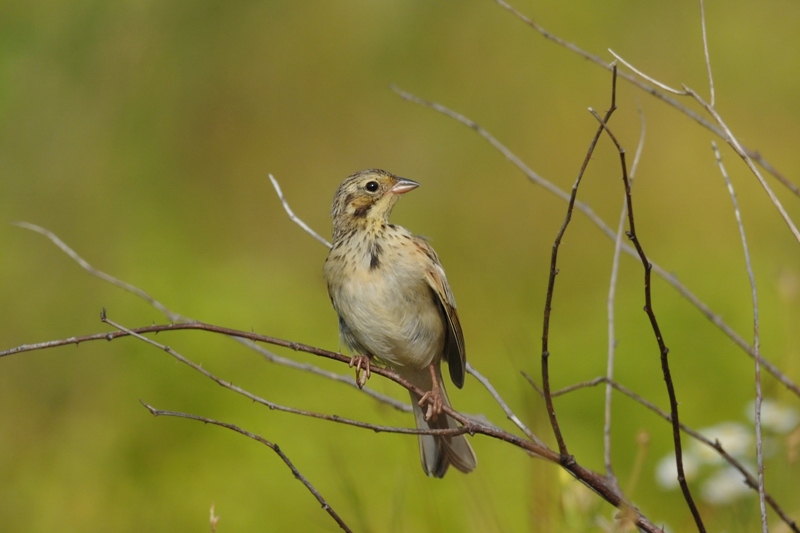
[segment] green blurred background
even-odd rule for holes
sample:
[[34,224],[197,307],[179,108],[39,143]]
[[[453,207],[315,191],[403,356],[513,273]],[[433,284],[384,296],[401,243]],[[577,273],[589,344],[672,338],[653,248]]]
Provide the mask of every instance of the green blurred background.
[[[459,305],[470,362],[489,377],[520,416],[549,440],[542,403],[520,375],[520,369],[538,377],[542,312],[550,250],[566,209],[470,130],[433,111],[403,101],[388,88],[390,83],[464,113],[491,131],[539,173],[568,190],[597,125],[586,108],[607,109],[611,75],[547,41],[489,0],[307,2],[273,1],[4,1],[0,9],[0,348],[103,331],[99,311],[132,328],[166,320],[147,304],[87,274],[41,236],[8,224],[19,219],[50,228],[99,269],[135,284],[185,316],[337,350],[337,324],[320,272],[327,251],[288,220],[266,176],[274,173],[297,215],[328,237],[331,195],[344,176],[374,166],[420,181],[423,186],[398,204],[393,220],[429,237],[442,258]],[[185,420],[151,417],[138,401],[236,423],[277,443],[352,527],[359,531],[585,531],[613,511],[593,496],[573,498],[575,488],[551,466],[485,437],[473,439],[480,466],[474,474],[427,480],[420,469],[415,438],[366,431],[269,411],[219,387],[151,346],[126,338],[0,358],[0,524],[8,532],[206,531],[211,503],[221,517],[218,531],[334,531],[338,528],[270,450],[233,432]],[[750,295],[731,203],[710,150],[711,133],[622,81],[612,127],[632,156],[639,136],[641,107],[648,131],[635,189],[639,236],[651,257],[682,280],[747,339],[752,339]],[[739,137],[792,179],[800,176],[800,39],[797,2],[758,3],[735,0],[706,6],[719,109]],[[697,2],[524,2],[515,5],[555,34],[609,60],[608,47],[662,81],[708,93]],[[653,296],[671,356],[684,421],[696,428],[743,417],[753,393],[752,363],[733,343],[659,279]],[[562,247],[551,334],[551,371],[557,388],[604,373],[607,340],[605,308],[613,246],[584,216],[575,215]],[[741,202],[760,292],[763,354],[800,381],[797,285],[800,249],[755,180],[726,146],[723,153]],[[205,368],[273,402],[385,424],[410,425],[411,419],[350,389],[270,364],[232,341],[199,331],[158,336]],[[629,486],[640,430],[651,436],[641,476],[629,493],[649,517],[680,532],[692,526],[680,494],[657,486],[652,470],[670,448],[669,427],[632,402],[615,396],[613,457],[622,485]],[[623,257],[618,302],[618,379],[664,408],[667,404],[654,341],[642,308],[641,264]],[[556,404],[572,453],[586,466],[602,470],[602,390],[596,387],[559,399]],[[622,200],[618,157],[604,137],[579,194],[614,228]],[[798,519],[800,470],[780,443],[767,468],[768,489]],[[757,523],[757,501],[750,495],[739,506],[700,506],[713,530],[746,531]],[[463,391],[449,390],[456,406],[510,428],[503,414],[479,384],[469,378]],[[768,177],[793,218],[800,219],[798,199]],[[798,402],[767,376],[766,395],[798,408]],[[369,386],[404,399],[405,392],[374,377]],[[346,371],[302,353],[281,353],[297,360]]]

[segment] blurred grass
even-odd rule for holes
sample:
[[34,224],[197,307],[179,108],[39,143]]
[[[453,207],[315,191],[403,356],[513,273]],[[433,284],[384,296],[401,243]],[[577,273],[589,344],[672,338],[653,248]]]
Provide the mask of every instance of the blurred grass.
[[[0,2],[0,210],[3,221],[25,220],[50,228],[97,267],[148,291],[174,310],[197,319],[336,349],[336,321],[320,274],[326,251],[287,219],[265,176],[274,173],[298,216],[327,236],[329,203],[340,179],[361,168],[382,167],[424,184],[397,206],[393,220],[433,240],[458,299],[470,359],[542,435],[549,435],[542,406],[518,371],[538,376],[541,320],[550,249],[565,207],[534,186],[473,132],[433,112],[402,101],[387,88],[390,83],[463,112],[491,131],[545,177],[569,189],[597,124],[585,108],[606,109],[610,75],[544,40],[489,1],[454,2],[98,2]],[[230,432],[182,420],[151,418],[137,400],[237,423],[276,442],[354,528],[360,531],[569,531],[577,528],[562,508],[562,489],[555,469],[486,439],[473,439],[481,467],[467,478],[454,473],[442,481],[425,479],[418,464],[416,439],[364,432],[266,411],[236,397],[146,345],[127,340],[11,356],[0,361],[0,513],[4,531],[203,531],[212,501],[221,519],[218,531],[336,530],[332,522],[271,452]],[[635,189],[638,232],[648,254],[683,281],[744,336],[751,339],[749,292],[731,206],[710,149],[711,134],[621,82],[612,127],[632,155],[639,135],[638,105],[647,119],[647,139]],[[797,4],[786,1],[755,4],[738,1],[706,6],[719,109],[737,134],[791,178],[800,175],[795,145],[800,129]],[[84,273],[42,237],[3,223],[0,227],[0,348],[100,331],[99,309],[129,327],[164,321],[152,308]],[[619,1],[516,4],[552,32],[606,58],[608,47],[671,86],[685,82],[703,93],[706,86],[697,3],[649,4]],[[733,344],[661,281],[654,282],[655,304],[671,354],[684,421],[696,427],[740,417],[752,394],[752,364]],[[604,373],[606,344],[605,305],[612,247],[583,216],[575,216],[562,247],[551,336],[553,382],[560,387]],[[785,287],[800,275],[798,247],[759,187],[729,150],[723,153],[739,196],[759,284],[764,354],[800,381],[797,294]],[[160,339],[217,374],[275,402],[389,424],[411,424],[411,420],[337,385],[265,364],[236,344],[198,332]],[[690,524],[680,495],[656,487],[652,467],[669,449],[669,428],[639,407],[619,398],[615,403],[614,456],[621,480],[629,476],[637,431],[651,431],[651,451],[633,497],[653,520],[683,531]],[[622,265],[618,305],[618,379],[662,406],[667,405],[654,342],[641,307],[641,266],[627,257]],[[602,389],[596,388],[558,399],[557,407],[573,452],[585,465],[602,469]],[[579,194],[614,227],[622,200],[617,155],[603,138]],[[775,457],[768,467],[768,488],[795,518],[800,507],[795,484],[799,467]],[[506,425],[502,413],[473,380],[461,391],[450,391],[456,406]],[[740,510],[703,508],[711,524],[742,532],[757,523],[754,497]],[[797,198],[774,185],[794,219],[800,215]],[[768,377],[767,393],[798,405]],[[372,386],[405,399],[397,389],[373,379]],[[612,514],[607,505],[597,503],[585,513]],[[341,370],[302,354],[288,356]]]

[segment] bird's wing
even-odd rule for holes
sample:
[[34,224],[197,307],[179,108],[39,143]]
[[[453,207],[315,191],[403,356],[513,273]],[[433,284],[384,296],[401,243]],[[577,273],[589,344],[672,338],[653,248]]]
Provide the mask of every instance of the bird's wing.
[[456,307],[456,303],[447,281],[445,273],[436,253],[430,245],[422,239],[417,237],[416,242],[430,260],[428,267],[425,272],[427,281],[437,299],[446,318],[447,326],[447,335],[444,350],[444,354],[447,361],[451,378],[455,385],[459,388],[463,387],[466,368],[466,359],[463,334]]

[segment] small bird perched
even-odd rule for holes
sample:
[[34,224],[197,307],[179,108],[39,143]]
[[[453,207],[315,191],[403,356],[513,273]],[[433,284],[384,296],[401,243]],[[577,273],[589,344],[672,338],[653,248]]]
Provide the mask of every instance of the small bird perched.
[[[370,360],[374,356],[426,393],[421,397],[411,393],[416,425],[420,429],[444,429],[460,427],[456,421],[442,412],[443,406],[450,406],[441,376],[441,360],[447,361],[451,378],[457,387],[463,387],[466,364],[463,336],[453,297],[437,254],[425,240],[388,221],[391,211],[399,196],[418,187],[419,183],[373,168],[356,173],[345,179],[336,192],[332,207],[333,229],[333,245],[324,266],[324,274],[332,303],[338,314],[341,340],[354,353],[350,366],[355,366],[358,383],[361,387],[369,376]],[[442,478],[451,464],[461,472],[470,473],[478,462],[465,435],[451,436],[419,435],[419,443],[423,469],[427,475]]]

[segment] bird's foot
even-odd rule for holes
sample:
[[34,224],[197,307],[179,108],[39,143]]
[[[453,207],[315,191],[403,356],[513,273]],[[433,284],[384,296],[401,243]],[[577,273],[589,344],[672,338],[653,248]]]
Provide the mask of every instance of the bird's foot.
[[425,420],[435,420],[443,410],[444,401],[442,393],[438,383],[434,382],[432,389],[424,394],[417,404],[423,408],[427,403],[427,409],[425,415]]
[[351,368],[355,366],[356,372],[356,383],[361,390],[371,375],[371,356],[367,355],[352,355],[349,365]]

